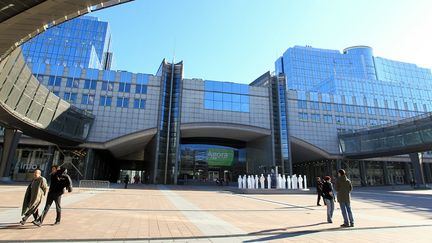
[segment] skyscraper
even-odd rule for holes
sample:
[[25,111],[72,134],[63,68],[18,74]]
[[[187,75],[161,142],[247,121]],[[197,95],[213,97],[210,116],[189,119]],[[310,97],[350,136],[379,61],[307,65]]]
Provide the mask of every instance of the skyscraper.
[[111,66],[107,61],[112,61],[112,53],[107,54],[110,50],[110,41],[111,35],[108,22],[99,21],[97,17],[83,16],[53,27],[32,39],[23,45],[23,52],[25,59],[28,63],[39,63],[85,68],[104,69]]

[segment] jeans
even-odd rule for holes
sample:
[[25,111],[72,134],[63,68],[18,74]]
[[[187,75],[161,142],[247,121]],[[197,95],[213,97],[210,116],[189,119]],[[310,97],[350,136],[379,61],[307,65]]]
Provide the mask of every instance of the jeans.
[[334,203],[333,199],[328,199],[324,198],[325,204],[326,202],[327,210],[327,220],[329,223],[332,222],[332,218],[334,210]]
[[348,225],[348,221],[350,224],[354,224],[354,221],[350,205],[350,203],[347,203],[339,202],[342,213],[343,218],[344,220],[344,224]]

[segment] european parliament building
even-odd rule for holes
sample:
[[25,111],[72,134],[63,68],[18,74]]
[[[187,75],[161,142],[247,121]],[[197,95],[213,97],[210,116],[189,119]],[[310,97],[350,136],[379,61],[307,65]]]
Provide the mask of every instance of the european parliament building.
[[[338,168],[345,168],[354,184],[360,186],[407,184],[413,179],[413,169],[409,156],[404,155],[358,159],[349,159],[344,156],[338,136],[344,132],[384,125],[432,111],[432,71],[412,64],[374,56],[372,48],[365,46],[353,46],[340,51],[297,46],[289,48],[275,63],[275,72],[266,72],[248,85],[197,78],[187,79],[183,77],[184,64],[163,60],[154,74],[135,73],[110,70],[113,54],[110,49],[111,34],[107,23],[92,17],[81,17],[49,29],[23,45],[22,53],[34,76],[51,91],[74,106],[94,116],[94,122],[88,129],[86,142],[76,146],[67,146],[22,135],[9,174],[16,181],[31,180],[31,169],[40,168],[47,174],[51,164],[60,164],[69,169],[73,179],[92,179],[116,181],[128,174],[132,177],[138,174],[143,183],[181,184],[210,183],[219,178],[231,181],[244,174],[266,174],[276,167],[279,173],[308,175],[310,184],[315,176],[335,175]],[[424,176],[427,182],[432,182],[432,157],[425,151],[422,155]]]

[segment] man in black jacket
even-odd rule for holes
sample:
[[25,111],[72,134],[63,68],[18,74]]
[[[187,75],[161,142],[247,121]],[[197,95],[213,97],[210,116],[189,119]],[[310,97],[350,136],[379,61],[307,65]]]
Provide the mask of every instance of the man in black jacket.
[[65,169],[61,169],[60,166],[55,165],[51,167],[51,172],[50,176],[51,180],[47,198],[45,207],[42,214],[37,221],[32,222],[37,226],[41,226],[41,225],[53,202],[55,202],[56,208],[56,212],[57,214],[55,224],[59,224],[61,219],[61,197],[64,192],[65,187],[69,192],[72,192],[72,183],[71,178],[67,174]]

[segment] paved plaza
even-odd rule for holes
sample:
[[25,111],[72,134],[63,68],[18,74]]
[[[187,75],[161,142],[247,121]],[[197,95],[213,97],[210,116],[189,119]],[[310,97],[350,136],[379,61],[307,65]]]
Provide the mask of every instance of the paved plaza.
[[411,190],[407,188],[396,190],[390,188],[355,188],[352,205],[356,228],[339,228],[343,218],[337,206],[335,212],[333,225],[326,222],[326,210],[324,206],[315,206],[317,197],[313,194],[282,194],[275,195],[237,194],[227,191],[226,187],[182,186],[140,186],[131,185],[129,189],[114,188],[103,191],[81,191],[77,187],[73,193],[64,195],[62,203],[63,209],[61,224],[54,226],[55,206],[52,207],[42,227],[33,226],[31,216],[24,226],[19,225],[22,199],[25,191],[25,185],[0,185],[0,241],[5,242],[23,241],[30,242],[61,242],[65,241],[88,242],[121,242],[125,241],[140,242],[327,242],[432,242],[432,190]]

